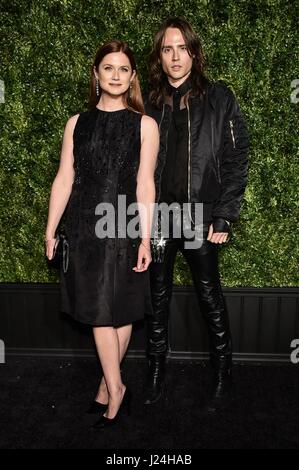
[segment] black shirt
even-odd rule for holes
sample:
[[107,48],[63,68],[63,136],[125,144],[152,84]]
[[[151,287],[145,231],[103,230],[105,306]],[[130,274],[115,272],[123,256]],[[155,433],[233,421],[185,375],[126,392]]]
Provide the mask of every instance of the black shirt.
[[181,97],[187,93],[191,88],[191,82],[189,78],[177,88],[168,84],[168,93],[172,96],[173,106],[171,121],[168,133],[167,146],[167,152],[165,166],[162,173],[161,190],[161,195],[160,202],[164,202],[170,204],[173,202],[184,203],[188,202],[188,113],[187,108],[180,109]]

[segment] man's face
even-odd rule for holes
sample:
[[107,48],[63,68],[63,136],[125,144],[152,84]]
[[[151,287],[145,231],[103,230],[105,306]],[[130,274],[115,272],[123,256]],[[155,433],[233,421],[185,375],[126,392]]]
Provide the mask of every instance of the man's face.
[[161,63],[163,70],[167,76],[169,81],[173,86],[178,87],[182,83],[183,83],[191,71],[193,61],[193,57],[189,55],[185,40],[181,32],[178,28],[170,28],[172,27],[166,29],[161,48]]

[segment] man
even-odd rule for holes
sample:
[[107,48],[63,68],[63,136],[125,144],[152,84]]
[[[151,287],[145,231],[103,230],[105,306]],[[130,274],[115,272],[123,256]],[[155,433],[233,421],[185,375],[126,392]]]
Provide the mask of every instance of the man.
[[[208,329],[210,344],[210,356],[215,373],[214,387],[209,407],[213,412],[224,404],[230,394],[232,381],[231,367],[232,359],[231,335],[227,310],[222,292],[218,267],[218,247],[229,239],[230,224],[239,218],[240,206],[247,182],[249,140],[244,121],[234,94],[223,83],[211,83],[204,75],[204,56],[200,42],[190,24],[182,18],[168,18],[156,34],[150,60],[150,79],[151,91],[145,100],[146,112],[158,121],[160,132],[160,147],[155,175],[156,189],[156,202],[170,204],[175,202],[181,209],[184,203],[190,203],[190,214],[192,222],[196,204],[200,204],[203,211],[203,242],[198,249],[186,249],[184,235],[177,239],[170,234],[164,241],[162,262],[153,261],[150,267],[153,315],[147,317],[147,351],[149,362],[145,402],[148,406],[160,400],[163,389],[165,374],[165,361],[168,345],[168,313],[172,290],[173,267],[178,249],[182,252],[190,267],[200,307]],[[174,217],[169,219],[172,230],[176,223]]]

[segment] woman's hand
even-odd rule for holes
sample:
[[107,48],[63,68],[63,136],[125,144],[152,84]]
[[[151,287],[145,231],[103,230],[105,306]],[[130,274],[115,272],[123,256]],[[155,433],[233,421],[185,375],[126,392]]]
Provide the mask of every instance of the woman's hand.
[[45,253],[46,257],[50,260],[53,258],[54,248],[56,248],[58,241],[57,242],[56,238],[51,238],[46,240],[45,241]]
[[151,254],[150,243],[150,242],[144,243],[146,242],[141,242],[139,246],[138,252],[138,256],[137,265],[132,269],[136,272],[143,272],[147,270],[152,260]]

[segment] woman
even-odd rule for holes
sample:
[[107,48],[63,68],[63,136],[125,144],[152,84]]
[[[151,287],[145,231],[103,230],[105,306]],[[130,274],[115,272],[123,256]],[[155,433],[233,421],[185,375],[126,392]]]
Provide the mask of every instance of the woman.
[[[142,318],[151,308],[148,267],[151,261],[150,236],[155,196],[154,173],[159,144],[159,134],[157,124],[152,118],[145,116],[135,62],[132,52],[125,42],[114,40],[103,45],[96,54],[92,69],[90,91],[90,110],[71,117],[66,125],[62,147],[60,166],[52,186],[45,240],[47,258],[52,259],[55,240],[55,231],[66,207],[66,220],[65,229],[69,244],[69,266],[66,273],[61,270],[61,309],[79,321],[92,326],[97,350],[103,371],[103,376],[97,395],[90,411],[103,411],[94,427],[105,427],[116,423],[121,405],[129,405],[130,392],[122,382],[120,364],[126,352],[131,336],[132,322]],[[126,210],[131,203],[138,203],[141,235],[134,239],[127,235],[121,239],[118,232],[112,237],[103,237],[103,231],[97,230],[99,208],[98,204],[111,204],[119,216],[123,216],[124,210],[118,210],[117,204],[120,195],[126,198]]]

